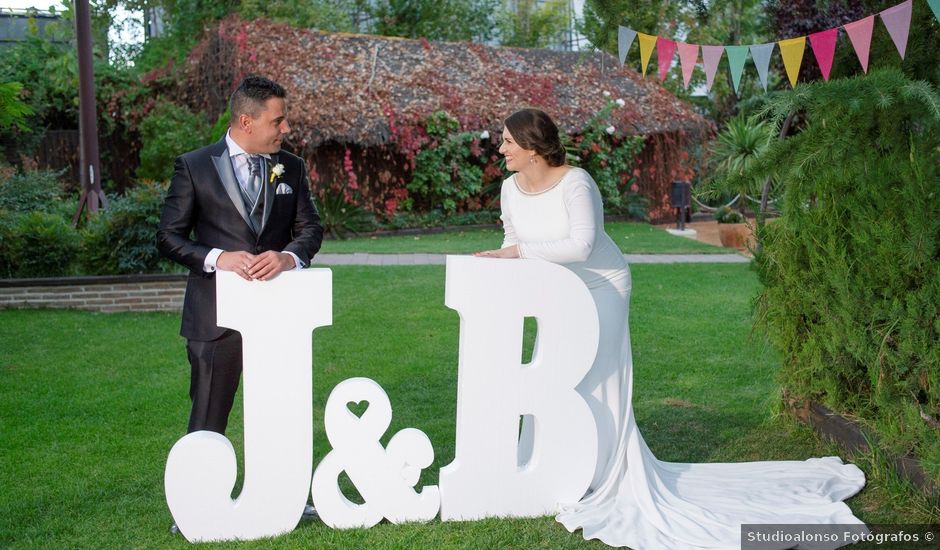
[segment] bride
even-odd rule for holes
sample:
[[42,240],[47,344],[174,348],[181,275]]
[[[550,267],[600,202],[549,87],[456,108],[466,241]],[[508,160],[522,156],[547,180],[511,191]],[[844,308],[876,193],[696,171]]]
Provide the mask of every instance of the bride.
[[[537,258],[564,265],[584,280],[594,299],[600,323],[598,351],[593,366],[577,388],[594,412],[598,431],[598,463],[588,493],[578,503],[564,506],[557,518],[570,532],[581,528],[585,539],[596,538],[611,546],[626,546],[637,549],[741,548],[741,524],[863,524],[842,501],[858,492],[866,482],[860,469],[835,457],[794,461],[703,464],[684,464],[659,461],[646,445],[634,420],[632,406],[632,359],[628,323],[631,274],[620,250],[604,231],[602,201],[597,185],[585,170],[565,165],[565,154],[556,125],[546,113],[536,109],[522,109],[505,119],[500,150],[512,175],[502,184],[501,205],[505,236],[502,248],[477,255],[501,258]],[[523,427],[523,439],[529,428]]]

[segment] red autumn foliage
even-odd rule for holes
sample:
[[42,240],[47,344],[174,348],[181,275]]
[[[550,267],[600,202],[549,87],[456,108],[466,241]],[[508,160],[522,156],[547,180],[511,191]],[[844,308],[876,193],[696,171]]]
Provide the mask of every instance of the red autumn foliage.
[[[459,122],[459,131],[486,131],[498,137],[502,119],[520,106],[536,106],[549,112],[563,130],[575,137],[610,98],[623,98],[626,104],[614,112],[612,122],[622,133],[652,136],[638,161],[640,190],[657,204],[674,175],[687,172],[686,159],[678,153],[693,140],[697,141],[712,133],[712,125],[656,82],[642,77],[633,69],[621,67],[609,54],[495,47],[468,43],[448,43],[304,30],[264,20],[246,22],[232,16],[213,26],[187,60],[178,96],[192,108],[203,111],[213,120],[224,110],[227,97],[242,76],[259,73],[279,81],[287,90],[293,131],[285,146],[305,158],[319,182],[336,186],[339,181],[356,191],[350,198],[377,212],[394,210],[400,202],[399,192],[410,179],[417,153],[431,143],[423,125],[429,115],[442,109]],[[474,156],[495,155],[495,137],[486,144],[474,144]],[[497,166],[485,168],[486,178],[504,177]]]

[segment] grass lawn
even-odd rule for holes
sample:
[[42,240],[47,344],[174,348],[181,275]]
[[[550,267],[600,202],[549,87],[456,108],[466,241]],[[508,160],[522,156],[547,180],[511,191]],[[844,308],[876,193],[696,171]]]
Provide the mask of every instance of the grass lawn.
[[[184,433],[190,404],[187,397],[189,373],[182,339],[178,336],[178,314],[95,314],[82,311],[0,311],[0,546],[63,548],[189,547],[183,538],[167,533],[171,520],[163,494],[163,470],[169,449]],[[632,313],[637,421],[651,449],[662,459],[673,461],[724,461],[804,458],[839,453],[834,447],[818,442],[807,429],[775,413],[778,400],[773,380],[778,359],[761,338],[750,335],[749,301],[759,285],[747,265],[635,265]],[[400,428],[415,427],[427,433],[435,447],[435,464],[423,474],[420,484],[437,484],[438,469],[453,459],[458,329],[458,315],[444,306],[444,268],[439,266],[334,268],[334,324],[314,333],[314,441],[317,460],[328,450],[321,420],[328,391],[345,378],[368,375],[388,392],[395,413],[385,441]],[[548,518],[398,525],[383,523],[369,530],[333,530],[316,521],[302,522],[294,532],[270,541],[209,546],[270,548],[607,548],[597,541],[588,542]],[[848,502],[863,520],[880,523],[937,521],[940,515],[911,497],[888,492],[893,481],[863,459],[861,467],[874,474],[864,492]],[[239,400],[228,433],[240,453],[242,433]]]
[[[454,230],[442,233],[424,235],[404,236],[363,237],[340,240],[328,240],[323,243],[322,252],[331,253],[352,253],[356,252],[379,253],[469,253],[482,250],[498,248],[502,242],[502,231],[494,229],[472,229],[468,230]],[[647,224],[619,222],[606,223],[606,231],[619,246],[624,253],[650,254],[733,253],[733,251],[689,239],[668,234],[664,229]]]

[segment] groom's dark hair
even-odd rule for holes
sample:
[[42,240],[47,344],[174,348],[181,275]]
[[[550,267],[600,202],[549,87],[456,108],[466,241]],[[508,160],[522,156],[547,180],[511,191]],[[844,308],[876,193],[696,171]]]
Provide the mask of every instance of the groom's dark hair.
[[261,76],[251,75],[244,78],[230,97],[229,105],[232,121],[236,120],[243,113],[256,118],[267,100],[272,97],[284,98],[286,94],[284,88],[276,82]]

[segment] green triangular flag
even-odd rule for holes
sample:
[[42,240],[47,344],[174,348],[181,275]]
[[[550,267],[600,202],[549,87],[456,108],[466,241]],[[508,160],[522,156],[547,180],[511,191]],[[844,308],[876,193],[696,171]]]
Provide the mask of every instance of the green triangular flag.
[[735,93],[737,94],[739,86],[740,80],[749,50],[749,46],[725,46],[728,56],[730,69]]

